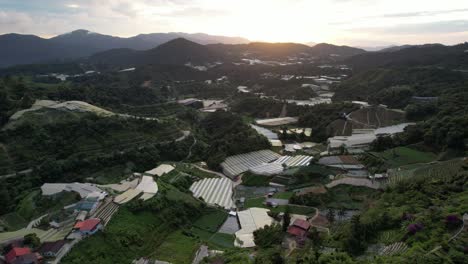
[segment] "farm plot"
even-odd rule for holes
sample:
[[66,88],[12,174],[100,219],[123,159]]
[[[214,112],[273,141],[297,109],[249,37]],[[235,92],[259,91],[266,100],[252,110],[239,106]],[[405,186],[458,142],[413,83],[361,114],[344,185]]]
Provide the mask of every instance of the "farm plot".
[[228,157],[221,165],[224,174],[232,178],[236,176],[249,170],[249,168],[255,167],[259,165],[273,161],[279,158],[280,155],[270,150],[262,150],[258,151],[242,154]]
[[456,159],[452,160],[431,164],[423,164],[419,166],[412,166],[407,169],[403,168],[400,170],[390,170],[388,177],[386,184],[390,186],[393,186],[402,182],[413,179],[414,177],[433,178],[441,178],[452,175],[458,172],[464,163],[464,159]]
[[381,250],[380,249],[379,255],[384,255],[388,256],[389,255],[393,255],[401,253],[407,250],[408,248],[408,246],[403,242],[399,242],[386,246]]
[[201,198],[207,203],[211,205],[217,205],[227,209],[235,208],[235,205],[232,199],[233,193],[233,182],[226,178],[210,178],[199,181],[192,184],[189,191],[192,191],[194,197]]
[[393,168],[402,166],[410,164],[421,163],[425,163],[430,162],[436,159],[436,154],[429,152],[424,152],[416,150],[411,148],[405,147],[399,147],[378,153],[374,152],[372,154],[379,157],[384,160],[387,168]]
[[170,261],[172,263],[190,263],[193,257],[199,246],[199,243],[196,238],[187,236],[181,231],[176,231],[167,236],[162,244],[157,248],[153,254],[154,257],[160,260],[166,261]]

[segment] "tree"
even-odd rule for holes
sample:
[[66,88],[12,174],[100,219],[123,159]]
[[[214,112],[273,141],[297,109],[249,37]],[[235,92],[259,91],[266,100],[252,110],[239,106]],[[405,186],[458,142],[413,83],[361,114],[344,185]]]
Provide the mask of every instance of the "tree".
[[10,197],[8,190],[7,190],[3,185],[1,189],[0,187],[0,214],[4,214],[4,213],[8,212]]
[[356,263],[349,255],[343,252],[337,252],[339,253],[324,254],[319,257],[318,262],[320,264],[351,264]]
[[41,242],[37,235],[34,233],[32,233],[25,236],[24,237],[24,242],[27,246],[28,245],[33,248],[36,248],[40,246]]
[[366,242],[366,230],[365,226],[361,224],[359,215],[356,215],[352,217],[351,222],[351,231],[348,237],[344,242],[344,246],[347,252],[348,252],[353,255],[358,255],[362,253],[366,248],[367,247]]
[[281,255],[281,253],[280,248],[276,247],[278,248],[272,248],[265,250],[260,250],[257,255],[255,259],[255,264],[281,264],[286,263]]
[[284,213],[283,220],[283,224],[282,226],[283,232],[286,232],[291,222],[290,210],[289,206],[287,206],[285,211]]
[[308,238],[312,241],[312,245],[315,250],[319,249],[322,245],[322,240],[321,242],[320,234],[317,229],[318,228],[312,227],[308,234]]
[[266,226],[257,230],[253,233],[254,237],[254,241],[257,246],[261,248],[267,248],[272,247],[281,243],[283,237],[282,228],[279,224],[275,224],[274,225]]
[[333,223],[335,220],[335,210],[333,208],[329,208],[326,215],[327,220],[331,223]]

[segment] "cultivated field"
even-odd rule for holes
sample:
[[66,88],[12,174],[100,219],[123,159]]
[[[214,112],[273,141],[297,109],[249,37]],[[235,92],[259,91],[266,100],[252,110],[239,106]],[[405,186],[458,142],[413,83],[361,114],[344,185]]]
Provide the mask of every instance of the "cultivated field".
[[389,126],[404,122],[404,112],[396,110],[379,107],[372,107],[368,108],[363,108],[355,111],[349,114],[350,120],[337,120],[331,123],[328,127],[329,132],[333,136],[347,136],[351,135],[353,129],[374,129],[380,127]]

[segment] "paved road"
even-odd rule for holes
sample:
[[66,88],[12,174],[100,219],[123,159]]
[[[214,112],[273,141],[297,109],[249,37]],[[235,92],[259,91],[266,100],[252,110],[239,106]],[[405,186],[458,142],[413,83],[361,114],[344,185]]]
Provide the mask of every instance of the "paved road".
[[202,245],[196,253],[196,254],[192,262],[192,264],[199,264],[203,259],[209,255],[208,251],[208,247],[204,245]]
[[52,264],[58,264],[60,263],[62,258],[66,256],[69,252],[82,238],[78,238],[73,240],[69,243],[65,244],[63,248],[59,253],[55,259],[50,263]]
[[28,174],[32,172],[32,168],[28,169],[14,173],[3,175],[0,176],[0,179],[15,177],[23,174]]

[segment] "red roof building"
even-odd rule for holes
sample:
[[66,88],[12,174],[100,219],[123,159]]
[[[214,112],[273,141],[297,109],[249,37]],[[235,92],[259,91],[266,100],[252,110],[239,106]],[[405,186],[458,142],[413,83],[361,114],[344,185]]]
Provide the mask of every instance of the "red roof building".
[[18,247],[14,247],[5,255],[5,259],[7,263],[13,263],[13,261],[19,257],[25,255],[30,254],[32,253],[30,248],[24,247],[22,248]]
[[290,235],[298,237],[304,237],[307,233],[307,231],[295,226],[289,226],[287,231]]
[[300,228],[305,230],[309,230],[310,226],[310,223],[308,221],[301,219],[297,219],[293,222],[293,226],[296,226]]
[[93,234],[100,228],[101,224],[101,220],[97,218],[92,218],[84,221],[80,221],[75,224],[74,229],[78,229],[81,233],[92,234]]
[[306,236],[308,231],[310,228],[310,223],[305,220],[301,219],[296,219],[291,226],[289,226],[287,231],[290,235],[298,237],[304,237]]

